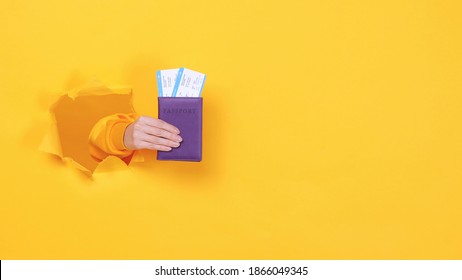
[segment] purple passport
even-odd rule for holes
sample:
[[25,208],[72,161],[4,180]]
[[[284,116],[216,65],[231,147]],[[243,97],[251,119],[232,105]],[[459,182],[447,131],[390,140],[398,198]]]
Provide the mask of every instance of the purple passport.
[[202,106],[203,102],[201,97],[158,97],[158,117],[163,120],[177,127],[180,131],[180,135],[183,140],[178,148],[172,148],[172,150],[167,152],[163,151],[157,151],[157,160],[195,161],[198,162],[202,160]]

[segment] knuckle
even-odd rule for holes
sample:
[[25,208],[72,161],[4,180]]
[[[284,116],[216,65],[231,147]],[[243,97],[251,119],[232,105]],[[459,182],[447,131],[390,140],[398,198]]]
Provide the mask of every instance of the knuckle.
[[152,125],[156,125],[158,120],[155,118],[149,118]]
[[162,130],[157,128],[156,128],[154,129],[153,130],[153,134],[157,136],[162,136]]
[[135,122],[133,128],[134,126],[134,130],[140,130],[142,126],[143,125],[139,122]]
[[167,130],[171,127],[166,123],[165,122],[161,123],[161,128],[165,129],[166,130]]

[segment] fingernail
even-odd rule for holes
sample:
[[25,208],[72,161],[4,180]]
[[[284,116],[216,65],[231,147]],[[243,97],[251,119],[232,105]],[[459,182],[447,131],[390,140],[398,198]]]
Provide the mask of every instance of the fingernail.
[[180,132],[179,129],[176,129],[177,134],[181,133]]
[[171,151],[173,149],[169,147],[167,150],[167,151]]
[[182,137],[178,136],[177,140],[178,138],[178,141],[182,142],[181,141],[183,140]]
[[180,143],[175,143],[175,147],[181,146],[180,145]]

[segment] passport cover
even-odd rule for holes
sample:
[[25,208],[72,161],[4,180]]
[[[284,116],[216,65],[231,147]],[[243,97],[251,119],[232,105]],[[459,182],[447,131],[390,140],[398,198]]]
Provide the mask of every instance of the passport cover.
[[167,152],[163,151],[157,151],[157,160],[195,161],[198,162],[202,160],[202,106],[203,102],[202,97],[158,97],[158,118],[163,120],[177,127],[180,131],[180,135],[183,140],[178,148],[172,148],[172,150]]

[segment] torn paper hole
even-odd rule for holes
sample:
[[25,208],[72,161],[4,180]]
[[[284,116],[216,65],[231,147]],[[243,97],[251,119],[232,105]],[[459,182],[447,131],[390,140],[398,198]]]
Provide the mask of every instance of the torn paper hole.
[[[88,142],[88,137],[94,125],[102,118],[106,116],[118,113],[124,113],[126,114],[135,112],[132,104],[132,92],[131,88],[109,88],[98,81],[91,81],[81,88],[77,88],[63,94],[58,99],[50,108],[51,118],[51,125],[49,130],[43,139],[39,149],[42,151],[56,155],[69,165],[82,171],[86,174],[90,176],[96,171],[106,172],[120,169],[127,165],[120,159],[112,155],[100,163],[91,157],[89,153]],[[132,158],[131,162],[140,162],[145,161],[141,153],[135,153]]]

